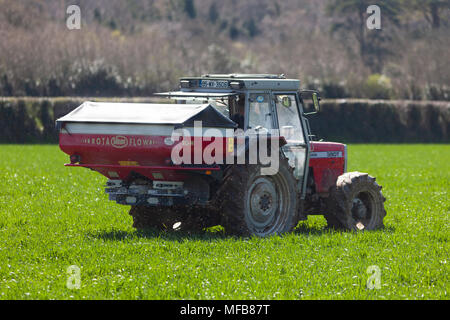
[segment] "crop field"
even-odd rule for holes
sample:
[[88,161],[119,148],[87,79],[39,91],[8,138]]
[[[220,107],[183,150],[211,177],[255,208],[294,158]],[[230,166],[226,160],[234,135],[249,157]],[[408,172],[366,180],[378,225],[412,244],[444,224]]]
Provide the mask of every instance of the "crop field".
[[[197,234],[174,232],[138,232],[132,228],[132,219],[128,214],[128,208],[109,201],[103,189],[106,178],[90,170],[64,167],[67,158],[56,145],[34,146],[0,145],[0,152],[0,299],[449,299],[450,289],[449,273],[450,145],[349,145],[349,171],[370,172],[383,187],[387,213],[384,230],[372,232],[353,233],[328,230],[324,217],[314,216],[299,224],[294,233],[266,238],[239,238],[226,236],[219,229]],[[70,271],[78,268],[80,277],[76,279]]]

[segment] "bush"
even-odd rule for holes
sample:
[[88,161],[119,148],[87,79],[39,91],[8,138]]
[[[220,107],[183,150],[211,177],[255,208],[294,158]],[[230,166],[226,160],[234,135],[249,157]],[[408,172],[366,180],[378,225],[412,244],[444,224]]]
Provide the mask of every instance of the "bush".
[[321,96],[322,96],[328,99],[335,99],[344,98],[349,96],[345,88],[341,85],[334,83],[324,83],[322,87],[321,92]]
[[426,88],[426,92],[425,94],[427,99],[437,101],[446,101],[450,100],[450,87],[445,86],[441,86],[431,84],[431,85],[427,86]]
[[98,60],[87,68],[80,68],[75,65],[73,75],[75,81],[73,85],[75,95],[86,96],[97,96],[101,97],[117,95],[123,95],[123,87],[121,79],[114,68],[107,66],[102,60]]
[[376,74],[371,74],[368,78],[364,86],[364,92],[366,97],[370,99],[387,99],[391,98],[392,94],[392,87],[390,79],[384,75]]

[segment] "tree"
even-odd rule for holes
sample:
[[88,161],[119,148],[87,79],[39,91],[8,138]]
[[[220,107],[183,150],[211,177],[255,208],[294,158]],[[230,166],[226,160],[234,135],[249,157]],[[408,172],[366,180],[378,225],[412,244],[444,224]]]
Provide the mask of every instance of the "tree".
[[209,19],[212,24],[215,24],[216,22],[219,17],[219,13],[217,9],[216,3],[214,2],[210,5],[209,12]]
[[247,29],[248,35],[252,38],[259,34],[259,31],[257,26],[253,18],[250,18],[249,20],[244,23],[244,27]]
[[[366,65],[374,72],[380,72],[382,67],[383,61],[385,56],[390,54],[389,49],[384,45],[392,39],[392,32],[383,32],[383,25],[381,30],[368,30],[366,22],[368,17],[367,12],[367,8],[373,4],[373,0],[331,0],[326,7],[327,14],[336,18],[331,29],[332,33],[339,33],[345,37],[348,34],[353,35],[357,42],[359,54]],[[388,21],[395,25],[399,23],[398,17],[400,12],[400,0],[384,0],[377,3],[381,11],[381,18],[383,22]]]
[[184,0],[184,10],[190,19],[195,19],[197,14],[196,11],[194,0]]
[[411,4],[411,9],[415,11],[419,11],[423,12],[424,17],[433,29],[439,29],[441,26],[441,16],[442,10],[449,9],[450,7],[450,0],[412,0],[406,1],[404,0],[405,5]]

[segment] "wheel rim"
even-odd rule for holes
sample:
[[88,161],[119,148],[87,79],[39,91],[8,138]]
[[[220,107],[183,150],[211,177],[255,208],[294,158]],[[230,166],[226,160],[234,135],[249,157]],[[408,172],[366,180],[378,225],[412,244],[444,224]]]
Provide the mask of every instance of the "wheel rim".
[[355,222],[356,227],[361,230],[365,228],[369,225],[372,218],[374,206],[374,200],[371,194],[367,192],[360,192],[357,196],[353,198],[351,211],[352,217]]
[[261,176],[254,180],[247,193],[247,203],[246,218],[249,229],[255,234],[260,236],[264,236],[275,233],[282,232],[285,226],[287,218],[289,214],[288,209],[289,193],[287,192],[288,188],[284,179],[278,175],[273,176]]
[[279,200],[278,193],[272,181],[269,178],[263,177],[255,180],[249,191],[249,211],[248,218],[253,226],[261,231],[271,224],[275,218],[278,210]]

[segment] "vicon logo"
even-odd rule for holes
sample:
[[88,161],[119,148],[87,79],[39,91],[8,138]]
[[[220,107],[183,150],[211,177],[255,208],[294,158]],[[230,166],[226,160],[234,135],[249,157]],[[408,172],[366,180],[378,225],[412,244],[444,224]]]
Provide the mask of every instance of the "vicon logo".
[[124,148],[128,146],[128,141],[127,137],[123,136],[116,136],[111,138],[111,145],[116,148],[120,148],[118,149]]

